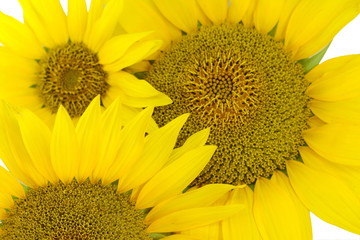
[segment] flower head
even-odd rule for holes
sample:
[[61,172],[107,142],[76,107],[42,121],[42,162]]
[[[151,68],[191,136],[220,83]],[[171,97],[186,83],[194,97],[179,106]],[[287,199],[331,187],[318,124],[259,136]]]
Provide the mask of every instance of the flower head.
[[[182,144],[188,136],[201,129],[211,127],[209,143],[217,145],[218,149],[206,167],[191,185],[202,186],[210,183],[247,184],[248,188],[232,190],[224,201],[228,203],[245,203],[248,207],[243,213],[218,225],[218,239],[252,239],[261,237],[265,239],[311,239],[310,210],[326,221],[360,234],[359,223],[360,203],[357,197],[358,189],[352,190],[354,182],[358,181],[359,151],[355,145],[359,142],[359,121],[357,109],[360,94],[354,89],[359,89],[359,56],[348,56],[332,60],[318,65],[332,39],[338,31],[359,13],[359,1],[351,0],[344,1],[336,0],[327,2],[306,0],[287,1],[205,0],[148,0],[127,0],[124,6],[124,11],[120,18],[120,26],[128,32],[155,30],[153,38],[162,39],[165,43],[161,50],[153,54],[154,60],[145,77],[153,86],[171,97],[173,104],[155,108],[154,119],[161,125],[178,115],[189,112],[191,116],[180,134],[178,145]],[[330,187],[335,185],[344,190],[343,197],[332,194]],[[207,227],[198,231],[203,238],[209,232]],[[240,231],[233,231],[240,225],[246,227]]]
[[204,130],[193,135],[185,145],[173,151],[178,133],[189,115],[182,115],[163,127],[145,136],[145,130],[151,119],[152,108],[146,108],[124,126],[118,123],[118,117],[122,114],[120,101],[116,100],[102,113],[99,102],[101,97],[96,97],[79,120],[76,127],[65,109],[61,106],[57,114],[53,130],[49,130],[48,126],[29,110],[16,109],[1,101],[0,121],[1,125],[0,156],[9,169],[0,168],[0,180],[1,239],[133,239],[152,239],[153,234],[160,233],[165,234],[176,233],[181,238],[183,231],[215,222],[234,214],[241,209],[241,205],[223,206],[210,206],[234,186],[217,184],[194,190],[184,194],[182,192],[197,175],[210,159],[216,147],[204,144],[210,131]]
[[24,13],[24,24],[0,12],[0,41],[3,45],[0,49],[0,97],[16,105],[29,108],[51,125],[53,124],[54,116],[61,104],[72,118],[79,118],[96,95],[101,95],[101,104],[107,108],[116,97],[121,97],[125,107],[123,118],[131,118],[140,108],[152,105],[162,105],[171,103],[169,98],[152,87],[145,81],[136,79],[133,75],[121,70],[143,60],[160,47],[162,41],[156,40],[143,40],[150,32],[114,35],[118,16],[122,10],[123,1],[113,0],[108,2],[106,6],[99,1],[92,1],[88,12],[85,0],[68,0],[68,15],[65,14],[59,0],[40,1],[26,0],[20,0]]

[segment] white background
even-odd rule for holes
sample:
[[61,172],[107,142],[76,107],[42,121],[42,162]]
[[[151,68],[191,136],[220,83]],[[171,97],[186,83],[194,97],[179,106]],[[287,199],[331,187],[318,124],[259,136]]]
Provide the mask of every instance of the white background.
[[[334,39],[323,60],[324,61],[333,57],[351,54],[360,54],[360,16],[359,16],[345,27]],[[313,232],[314,240],[360,240],[360,236],[346,231],[325,222],[312,215],[311,218],[312,218]],[[12,16],[22,21],[22,11],[19,4],[16,0],[0,0],[0,11]],[[62,0],[63,5],[65,6],[67,1]],[[0,159],[0,165],[3,165],[1,161]],[[338,189],[334,189],[334,191],[339,191]]]

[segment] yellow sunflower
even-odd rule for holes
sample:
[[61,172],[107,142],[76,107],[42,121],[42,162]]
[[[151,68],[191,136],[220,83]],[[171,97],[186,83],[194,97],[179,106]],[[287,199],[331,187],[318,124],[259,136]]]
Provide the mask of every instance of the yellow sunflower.
[[96,97],[89,106],[75,127],[64,107],[59,108],[52,131],[32,111],[15,109],[1,101],[0,110],[0,155],[10,172],[0,167],[0,181],[1,239],[116,239],[150,239],[174,233],[169,239],[189,239],[181,232],[187,230],[215,222],[234,214],[243,207],[237,204],[230,206],[210,206],[235,186],[219,184],[211,185],[182,194],[183,189],[197,176],[210,159],[217,147],[209,145],[204,145],[209,133],[208,129],[199,132],[190,137],[185,145],[173,151],[178,134],[189,115],[182,115],[163,127],[156,130],[145,137],[145,130],[151,119],[152,108],[145,109],[123,127],[117,122],[122,113],[120,101],[116,100],[101,114],[100,98]]
[[72,118],[78,118],[85,110],[88,105],[97,95],[101,95],[101,104],[106,107],[117,97],[121,97],[124,107],[123,114],[132,116],[135,109],[153,105],[163,105],[172,102],[169,98],[156,90],[143,80],[136,79],[133,75],[121,70],[142,60],[158,49],[161,44],[159,40],[144,41],[138,42],[147,36],[149,32],[130,34],[113,35],[117,24],[117,16],[122,12],[123,0],[109,1],[106,7],[100,0],[93,0],[88,11],[85,0],[68,0],[68,15],[65,14],[59,0],[20,0],[24,15],[24,24],[0,12],[0,41],[3,45],[0,49],[0,98],[5,99],[9,102],[30,109],[51,124],[60,104],[64,106]]
[[360,189],[358,185],[360,178],[360,152],[358,148],[360,140],[360,83],[360,56],[356,55],[337,58],[318,65],[332,39],[341,28],[359,14],[359,0],[332,0],[328,1],[296,0],[287,1],[273,0],[172,0],[126,0],[120,20],[121,28],[129,33],[140,31],[156,31],[147,39],[162,39],[166,44],[155,54],[150,69],[144,73],[145,79],[158,89],[172,98],[173,104],[155,109],[154,118],[161,126],[176,116],[188,112],[192,113],[180,134],[178,144],[182,144],[194,132],[207,127],[212,128],[208,142],[218,146],[216,153],[200,175],[192,182],[191,186],[202,186],[210,183],[247,184],[247,188],[231,191],[223,200],[224,204],[242,203],[248,206],[242,213],[221,223],[190,231],[195,235],[208,239],[312,239],[309,210],[324,220],[352,232],[360,234]]

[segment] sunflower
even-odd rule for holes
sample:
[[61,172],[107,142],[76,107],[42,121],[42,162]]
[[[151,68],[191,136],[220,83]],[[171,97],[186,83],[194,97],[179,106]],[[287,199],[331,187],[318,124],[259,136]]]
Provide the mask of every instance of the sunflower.
[[248,206],[243,212],[221,223],[190,231],[193,234],[212,239],[312,239],[309,211],[328,222],[355,233],[360,233],[360,192],[357,184],[360,179],[359,122],[360,84],[360,55],[354,55],[337,58],[318,65],[335,34],[359,13],[359,1],[349,0],[314,1],[310,0],[279,1],[273,0],[216,0],[212,1],[200,0],[126,0],[120,20],[120,27],[128,33],[154,30],[150,39],[161,39],[166,44],[153,55],[152,65],[144,74],[146,80],[173,100],[173,104],[155,108],[154,118],[161,126],[174,117],[190,111],[191,116],[182,130],[177,144],[181,144],[191,135],[201,129],[210,127],[212,131],[207,142],[218,146],[217,151],[199,176],[190,185],[201,186],[212,183],[223,183],[235,185],[246,184],[246,188],[232,190],[222,201],[226,204],[241,203]]
[[156,130],[144,137],[145,130],[150,121],[153,108],[146,108],[124,126],[118,125],[118,117],[122,114],[120,101],[116,100],[101,114],[100,97],[96,97],[81,117],[76,127],[64,108],[60,107],[55,120],[54,129],[50,131],[45,123],[29,110],[15,109],[1,101],[0,130],[2,137],[0,141],[0,155],[10,172],[0,167],[0,177],[1,239],[141,239],[150,239],[174,233],[169,239],[187,239],[182,231],[218,221],[239,211],[243,206],[236,204],[229,206],[210,206],[235,186],[219,184],[211,185],[182,194],[183,189],[197,176],[210,159],[217,147],[205,144],[209,132],[208,128],[193,135],[183,147],[173,150],[178,134],[188,115],[182,115],[163,127]]
[[122,10],[123,1],[119,0],[109,1],[106,6],[99,0],[92,1],[88,12],[85,0],[68,0],[68,14],[65,15],[59,0],[20,0],[24,13],[24,24],[0,12],[0,41],[3,45],[0,49],[0,98],[19,106],[29,108],[51,125],[59,105],[63,105],[72,118],[78,118],[84,111],[94,97],[101,94],[101,104],[106,107],[117,97],[121,97],[124,104],[124,117],[130,118],[140,110],[136,109],[152,105],[161,105],[168,104],[172,101],[168,97],[151,87],[146,81],[136,79],[133,75],[121,70],[142,60],[158,49],[161,44],[160,40],[143,41],[150,32],[114,35],[118,15]]

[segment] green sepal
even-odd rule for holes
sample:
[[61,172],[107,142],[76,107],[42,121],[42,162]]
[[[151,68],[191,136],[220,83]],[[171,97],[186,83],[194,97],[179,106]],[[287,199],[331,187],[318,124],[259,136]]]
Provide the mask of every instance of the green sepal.
[[165,237],[170,235],[172,234],[165,234],[155,233],[151,233],[150,236],[152,238],[155,240],[164,238]]
[[299,63],[303,66],[305,74],[312,70],[313,68],[319,64],[326,52],[330,45],[329,43],[328,45],[319,52],[311,57],[309,58],[299,60],[298,63]]
[[134,76],[138,78],[139,79],[145,79],[146,75],[146,72],[136,72],[138,73],[134,73]]

